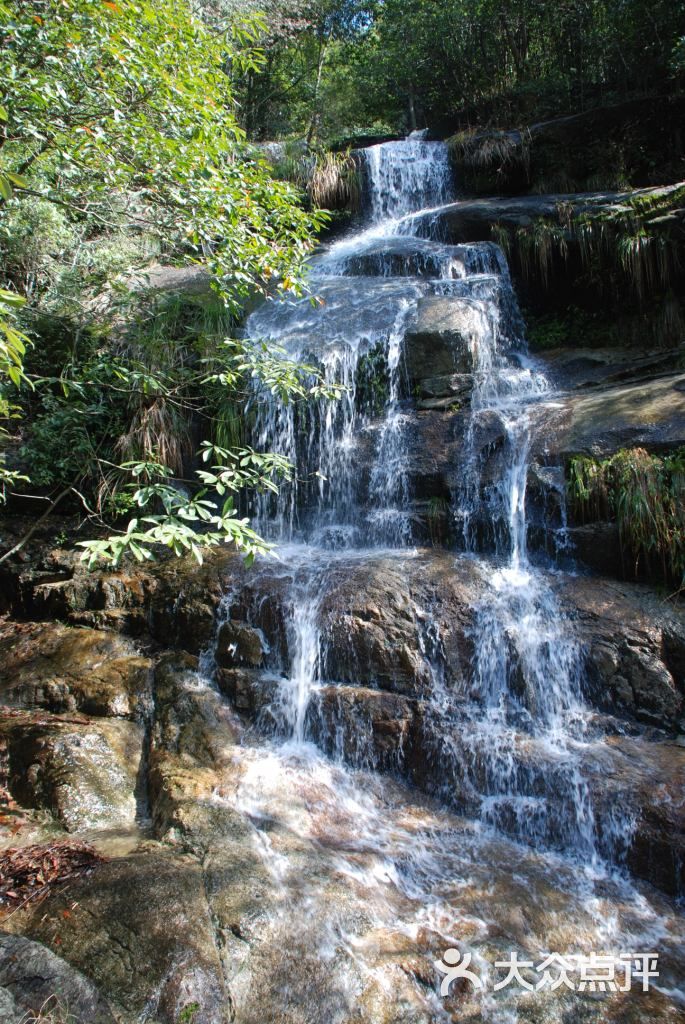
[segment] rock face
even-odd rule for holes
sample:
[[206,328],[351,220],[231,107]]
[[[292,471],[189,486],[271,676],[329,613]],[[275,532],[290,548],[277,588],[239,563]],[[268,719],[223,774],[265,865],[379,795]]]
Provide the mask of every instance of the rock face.
[[21,804],[29,808],[47,810],[70,832],[98,829],[133,827],[138,812],[139,778],[143,756],[143,730],[138,724],[119,720],[71,722],[52,715],[49,719],[11,719],[2,727],[7,743],[10,790]]
[[604,389],[600,392],[568,399],[570,420],[558,443],[563,453],[581,453],[603,458],[622,448],[643,447],[656,451],[676,448],[685,444],[685,374],[672,374],[656,380]]
[[115,1024],[115,1018],[93,982],[41,944],[19,936],[0,933],[0,1020],[5,1024],[20,1024],[30,1017],[37,1016],[45,1006],[45,1012],[61,1007],[75,1024]]
[[572,608],[587,651],[588,695],[599,706],[618,714],[631,715],[643,722],[680,732],[684,727],[685,698],[685,675],[682,670],[685,653],[685,624],[682,614],[657,597],[646,587],[576,577],[564,589],[564,598]]
[[409,328],[405,337],[405,363],[410,382],[414,387],[425,379],[458,374],[468,374],[472,367],[472,344],[478,330],[481,315],[478,306],[466,299],[456,299],[452,297],[429,296],[419,300],[415,322]]
[[[250,795],[278,782],[256,773],[250,727],[278,728],[281,685],[295,670],[293,580],[322,567],[261,561],[249,572],[228,556],[205,579],[230,581],[231,599],[217,630],[215,614],[192,584],[194,568],[176,564],[171,578],[180,601],[167,605],[167,567],[148,570],[140,609],[154,634],[178,638],[185,649],[162,649],[147,636],[145,653],[121,633],[41,622],[8,624],[2,640],[4,653],[2,741],[7,778],[24,814],[43,814],[49,836],[72,830],[95,841],[112,859],[12,915],[7,926],[25,937],[30,955],[4,969],[0,941],[0,985],[11,1024],[31,1002],[16,993],[33,991],[24,966],[40,956],[40,977],[50,984],[66,970],[76,1020],[110,1024],[110,1011],[126,1024],[148,1017],[163,1024],[225,1024],[277,1019],[279,998],[305,1001],[323,980],[305,943],[295,969],[286,969],[282,946],[295,941],[286,923],[305,913],[313,883],[325,886],[326,921],[308,923],[324,949],[331,918],[355,934],[373,926],[355,881],[338,873],[339,852],[354,843],[324,811],[322,782],[313,775],[309,794],[276,799],[285,820],[254,818]],[[436,549],[402,556],[334,557],[326,567],[315,615],[321,639],[321,685],[313,697],[307,719],[308,734],[335,760],[388,773],[383,800],[393,800],[393,775],[433,791],[444,783],[445,765],[431,745],[436,678],[457,701],[473,701],[469,668],[473,650],[473,613],[486,584],[473,562]],[[613,757],[591,776],[618,801],[629,788],[635,804],[635,830],[627,857],[633,872],[672,893],[681,869],[683,809],[677,796],[683,751],[668,738],[682,714],[685,623],[678,609],[667,609],[645,588],[577,577],[559,593],[590,665],[588,699],[618,722]],[[405,950],[396,936],[373,932],[378,963],[412,963],[415,972],[428,970],[415,946]],[[364,1001],[395,1021],[398,991],[411,1003],[412,990],[402,969],[390,1000],[361,977],[354,982]],[[216,639],[219,690],[200,672],[195,637],[187,637],[189,606],[196,632]],[[69,580],[77,618],[107,581],[97,573],[87,584]],[[522,770],[544,773],[547,755],[523,741],[516,752]],[[286,905],[279,870],[299,875]],[[321,814],[312,842],[301,830],[313,814]],[[111,845],[113,828],[129,837],[124,846]],[[654,730],[652,740],[642,737],[640,722]],[[38,602],[25,583],[22,600]],[[132,588],[121,588],[120,600],[130,602]],[[454,781],[454,800],[468,803]],[[107,610],[120,629],[113,599]]]
[[556,217],[558,207],[562,205],[577,214],[619,211],[626,200],[646,195],[667,195],[679,187],[675,185],[656,189],[645,189],[632,192],[598,192],[500,197],[463,200],[417,216],[412,220],[419,236],[438,236],[443,242],[454,244],[491,240],[491,227],[496,224],[513,229],[528,227],[536,220],[542,217]]
[[43,624],[29,624],[0,633],[0,700],[7,705],[33,709],[42,708],[52,712],[81,712],[87,715],[141,719],[149,709],[153,660],[141,656],[129,641],[106,632],[86,628],[74,630],[55,623]]

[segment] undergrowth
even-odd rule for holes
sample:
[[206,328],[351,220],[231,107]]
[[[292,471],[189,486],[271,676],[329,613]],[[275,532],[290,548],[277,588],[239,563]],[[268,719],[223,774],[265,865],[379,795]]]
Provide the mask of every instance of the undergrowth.
[[571,460],[569,468],[569,490],[575,518],[582,522],[615,521],[618,526],[624,571],[628,574],[662,578],[679,586],[685,584],[685,447],[669,455],[656,455],[639,448],[621,450],[603,461],[586,456],[576,456]]

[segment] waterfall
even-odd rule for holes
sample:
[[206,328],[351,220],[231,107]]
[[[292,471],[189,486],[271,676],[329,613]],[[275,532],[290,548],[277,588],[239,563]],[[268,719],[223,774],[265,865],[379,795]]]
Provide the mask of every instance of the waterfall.
[[[418,135],[364,150],[368,216],[364,228],[324,248],[311,262],[311,291],[319,300],[268,301],[248,318],[247,337],[279,346],[287,358],[316,365],[327,381],[345,385],[341,400],[288,405],[257,387],[251,400],[255,447],[287,456],[297,469],[278,494],[259,495],[252,509],[258,530],[277,543],[277,562],[262,560],[251,571],[249,586],[226,597],[225,614],[235,602],[257,630],[269,616],[280,641],[263,668],[246,670],[260,701],[255,730],[245,737],[233,802],[255,825],[260,855],[278,898],[262,957],[286,966],[278,992],[296,1019],[320,1020],[320,999],[329,1021],[392,1019],[406,1023],[469,1019],[505,1024],[527,1019],[527,992],[465,998],[464,1011],[445,1009],[429,966],[449,945],[467,951],[486,980],[501,949],[559,948],[620,952],[667,933],[662,917],[616,868],[631,839],[632,806],[597,807],[587,774],[615,770],[610,745],[582,699],[583,653],[556,595],[555,574],[539,566],[530,550],[527,490],[531,453],[554,390],[526,349],[523,327],[504,254],[490,242],[455,246],[415,235],[415,213],[449,201],[453,186],[446,147]],[[406,700],[401,681],[360,680],[346,651],[345,612],[356,600],[354,584],[380,564],[390,573],[386,600],[399,599],[420,576],[421,558],[410,467],[413,402],[407,347],[426,303],[438,300],[459,312],[467,386],[457,487],[451,498],[459,550],[446,554],[440,571],[468,567],[475,586],[465,643],[471,653],[463,687],[449,677],[437,595],[429,593],[416,615],[420,626],[417,650],[403,650],[421,684]],[[551,1000],[540,1011],[551,1024],[586,1018],[586,1006]],[[420,739],[421,765],[405,763],[404,719],[411,717]],[[341,599],[338,633],[330,633],[330,605]],[[400,781],[420,774],[427,797]],[[397,984],[390,1012],[373,1010]],[[378,725],[372,709],[385,701],[391,710]],[[369,600],[356,614],[372,619],[379,613]],[[259,991],[252,1020],[265,1019]],[[312,986],[312,957],[323,976]],[[355,1017],[362,992],[370,1008]],[[496,473],[492,469],[492,436],[497,438]],[[412,966],[392,975],[399,958]]]
[[[580,690],[580,651],[545,578],[529,563],[527,539],[526,493],[531,437],[538,409],[551,392],[549,382],[526,354],[522,325],[503,254],[490,244],[450,247],[426,240],[408,242],[412,213],[448,199],[451,182],[446,147],[417,135],[401,143],[385,143],[365,150],[371,227],[330,247],[313,263],[312,286],[323,303],[314,307],[307,300],[266,304],[249,319],[249,335],[278,341],[293,358],[316,360],[327,380],[343,383],[347,389],[341,403],[322,401],[305,415],[269,396],[258,396],[258,443],[286,455],[297,465],[296,484],[261,502],[259,528],[281,540],[300,539],[312,550],[412,546],[412,526],[407,473],[402,359],[404,340],[422,298],[437,294],[458,305],[466,318],[473,383],[458,508],[465,550],[480,559],[491,550],[497,562],[481,561],[486,593],[475,610],[471,701],[466,708],[470,728],[459,728],[464,704],[434,683],[433,710],[425,728],[436,756],[462,777],[461,795],[485,823],[544,846],[573,845],[585,857],[598,858],[590,794],[580,770],[583,711]],[[280,697],[291,738],[302,743],[307,735],[307,707],[318,683],[319,647],[315,616],[327,578],[318,569],[297,583],[292,603],[293,665]],[[358,402],[360,366],[380,348],[385,386],[379,423]],[[503,439],[499,478],[485,485],[478,438],[483,423],[498,423]],[[376,445],[365,488],[360,484],[357,459],[360,443],[371,435]],[[523,766],[519,752],[526,736],[539,752],[539,762]]]
[[443,143],[426,141],[424,132],[414,132],[402,144],[392,143],[379,144],[364,150],[365,165],[369,184],[370,214],[372,222],[387,233],[403,218],[418,211],[445,204],[449,200],[452,180],[447,148]]

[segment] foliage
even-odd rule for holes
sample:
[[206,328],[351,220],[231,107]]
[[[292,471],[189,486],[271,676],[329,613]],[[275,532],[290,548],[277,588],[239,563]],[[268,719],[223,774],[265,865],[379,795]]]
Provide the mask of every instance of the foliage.
[[600,461],[584,456],[577,456],[571,460],[569,468],[569,488],[576,516],[582,521],[613,520],[617,521],[623,555],[630,561],[629,570],[637,575],[640,570],[680,583],[685,582],[685,448],[670,455],[658,456],[640,448],[619,451],[610,458]]
[[307,193],[313,206],[334,210],[346,209],[356,212],[361,208],[361,184],[359,168],[349,150],[342,152],[323,151],[317,155],[312,175],[307,184]]
[[[266,548],[233,504],[245,488],[271,488],[288,470],[268,454],[249,451],[242,442],[242,411],[249,396],[262,385],[290,402],[338,394],[324,386],[313,367],[300,367],[265,345],[236,342],[230,336],[244,301],[256,294],[303,293],[303,264],[323,219],[289,182],[274,180],[267,163],[249,146],[237,120],[234,82],[261,69],[265,59],[255,43],[265,24],[257,14],[239,12],[210,26],[198,19],[189,0],[37,0],[0,3],[1,69],[6,99],[0,109],[0,246],[6,282],[30,300],[24,315],[37,340],[25,372],[22,362],[27,341],[7,304],[22,301],[14,292],[2,291],[0,375],[16,387],[29,379],[36,392],[25,397],[22,458],[31,470],[34,485],[51,494],[77,493],[94,526],[110,531],[110,521],[135,509],[139,516],[113,536],[85,544],[87,560],[117,562],[126,551],[138,558],[151,558],[158,544],[180,553],[233,542],[250,556]],[[211,272],[216,301],[170,301],[147,291],[144,276],[151,257],[163,255],[166,262],[203,262]],[[185,482],[182,478],[192,461],[198,430],[222,457]],[[20,474],[2,470],[2,480],[17,482]],[[13,411],[5,398],[4,417]]]
[[567,0],[561,4],[547,0],[375,0],[354,3],[348,0],[271,0],[266,3],[265,74],[247,76],[240,84],[245,128],[253,138],[273,138],[297,134],[324,139],[355,136],[359,126],[388,125],[393,132],[458,120],[464,125],[487,122],[505,128],[618,101],[633,95],[673,89],[673,75],[682,75],[685,11],[682,0]]
[[273,182],[264,164],[250,155],[235,118],[231,82],[225,71],[227,59],[241,72],[257,70],[261,60],[253,45],[261,25],[255,18],[219,32],[206,29],[192,14],[190,6],[176,0],[129,0],[108,4],[98,0],[25,1],[17,0],[0,8],[0,27],[4,42],[0,64],[3,82],[11,91],[2,128],[2,172],[24,184],[12,186],[17,197],[38,196],[104,227],[134,226],[158,236],[179,256],[207,259],[232,303],[273,279],[286,289],[297,284],[297,269],[309,247],[310,231],[319,221],[299,208],[289,184]]
[[[23,306],[25,300],[14,293],[0,288],[0,446],[8,438],[8,430],[1,425],[1,421],[8,421],[18,416],[18,408],[9,395],[8,388],[18,389],[23,382],[28,382],[22,366],[29,338],[16,326],[16,311]],[[0,504],[5,503],[7,486],[26,480],[25,474],[7,468],[5,455],[0,447]]]
[[492,226],[492,237],[512,259],[526,282],[547,289],[558,281],[560,274],[566,273],[571,255],[576,258],[587,278],[607,292],[614,290],[625,294],[627,284],[642,306],[657,294],[662,295],[681,282],[683,270],[682,255],[683,200],[685,188],[677,186],[650,193],[639,193],[611,204],[578,211],[569,203],[559,202],[554,215],[536,218],[529,224],[514,228],[498,224]]
[[75,233],[63,209],[45,200],[39,199],[29,203],[13,198],[5,206],[0,219],[0,251],[7,280],[19,291],[27,295],[43,290],[53,282],[60,261],[74,245]]
[[195,1002],[191,1002],[184,1007],[179,1014],[178,1020],[178,1024],[195,1024],[195,1020],[201,1008],[199,1003]]

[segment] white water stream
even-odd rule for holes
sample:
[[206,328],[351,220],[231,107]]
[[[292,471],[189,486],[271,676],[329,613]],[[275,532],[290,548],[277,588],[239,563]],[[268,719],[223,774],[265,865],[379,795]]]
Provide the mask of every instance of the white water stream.
[[[682,921],[667,900],[634,885],[620,867],[633,825],[631,805],[598,808],[586,768],[616,773],[619,762],[582,700],[582,653],[555,597],[554,576],[530,563],[527,540],[526,491],[531,440],[553,396],[548,381],[526,354],[516,303],[503,255],[492,245],[453,246],[411,237],[411,214],[448,202],[453,189],[445,146],[416,137],[371,148],[365,154],[370,209],[367,228],[334,244],[313,262],[312,289],[323,300],[267,303],[248,322],[249,335],[278,342],[291,358],[318,362],[326,377],[348,387],[340,403],[321,402],[308,411],[256,394],[255,447],[283,453],[297,465],[296,482],[259,501],[257,527],[281,544],[279,563],[254,572],[278,580],[287,614],[288,671],[268,678],[271,693],[255,730],[247,735],[233,786],[223,796],[256,824],[260,856],[273,879],[274,901],[267,935],[255,956],[270,958],[271,988],[242,992],[237,1020],[349,1022],[523,1021],[556,1023],[682,1019]],[[337,579],[383,560],[409,579],[416,569],[407,463],[407,393],[403,376],[404,338],[423,296],[450,296],[470,314],[473,387],[456,508],[464,553],[450,557],[472,564],[479,586],[470,640],[473,652],[468,700],[445,684],[438,622],[426,608],[420,659],[428,680],[423,730],[426,748],[432,752],[432,798],[373,769],[372,730],[363,713],[333,722],[321,714],[320,694],[331,685],[320,617]],[[656,950],[661,956],[662,978],[649,993],[629,995],[508,987],[495,992],[496,963],[514,954],[536,961],[548,954],[621,954]],[[450,946],[469,956],[484,989],[461,984],[444,1000],[435,963]],[[484,482],[478,436],[494,420],[503,439],[499,478]],[[371,371],[371,381],[383,380],[376,404],[360,401]]]

